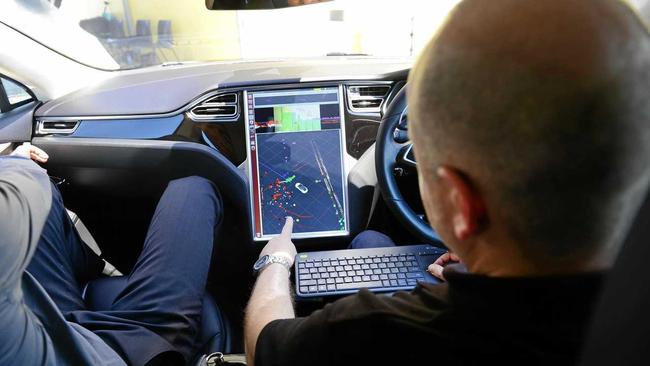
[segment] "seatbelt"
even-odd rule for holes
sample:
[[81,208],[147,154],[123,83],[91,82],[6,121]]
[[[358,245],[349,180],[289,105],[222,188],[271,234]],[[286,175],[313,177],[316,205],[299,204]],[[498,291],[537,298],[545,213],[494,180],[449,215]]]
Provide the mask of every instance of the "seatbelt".
[[[99,246],[95,240],[92,235],[79,217],[73,211],[66,209],[68,215],[73,223],[75,228],[81,239],[94,253],[101,257],[101,250]],[[107,276],[122,276],[124,275],[111,264],[102,258],[105,264],[102,273]]]

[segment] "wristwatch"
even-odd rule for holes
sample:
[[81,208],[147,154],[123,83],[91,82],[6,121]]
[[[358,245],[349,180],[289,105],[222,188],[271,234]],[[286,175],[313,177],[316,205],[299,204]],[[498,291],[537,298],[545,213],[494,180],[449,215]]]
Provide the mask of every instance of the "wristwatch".
[[292,264],[287,255],[283,253],[274,253],[269,255],[265,255],[259,258],[254,264],[253,269],[258,274],[264,269],[273,263],[277,263],[283,265],[290,273],[291,271]]

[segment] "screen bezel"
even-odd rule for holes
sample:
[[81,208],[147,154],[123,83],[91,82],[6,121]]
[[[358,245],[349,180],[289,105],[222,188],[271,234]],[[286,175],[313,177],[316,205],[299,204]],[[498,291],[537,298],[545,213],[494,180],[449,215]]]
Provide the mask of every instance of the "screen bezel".
[[[251,134],[251,121],[249,121],[249,115],[248,94],[258,92],[274,92],[291,91],[303,89],[307,90],[317,88],[337,88],[338,92],[340,119],[341,169],[345,222],[345,230],[311,232],[297,233],[292,233],[292,238],[297,239],[320,238],[330,237],[349,236],[350,232],[349,225],[348,179],[347,161],[346,156],[347,152],[345,131],[345,114],[343,84],[328,84],[326,85],[291,85],[276,87],[248,89],[243,91],[244,123],[246,142],[246,152],[247,156],[246,165],[247,177],[249,184],[249,191],[250,211],[249,218],[251,221],[251,234],[254,241],[268,241],[279,234],[264,234],[262,220],[261,204],[258,194],[258,213],[260,220],[260,227],[261,235],[257,237],[255,210],[256,212],[255,190],[259,191],[259,179],[258,184],[254,184],[253,179],[251,151],[251,135],[254,135],[254,128]],[[255,166],[257,177],[259,177],[259,166],[256,159]]]

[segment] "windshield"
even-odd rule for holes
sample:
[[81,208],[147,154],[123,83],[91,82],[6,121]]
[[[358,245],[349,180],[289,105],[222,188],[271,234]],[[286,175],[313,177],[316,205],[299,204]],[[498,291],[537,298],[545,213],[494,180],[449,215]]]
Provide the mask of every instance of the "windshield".
[[363,55],[383,57],[410,57],[415,56],[459,0],[437,0],[433,1],[411,0],[341,0],[283,9],[246,11],[207,11],[204,0],[171,1],[167,0],[1,0],[0,5],[0,21],[52,49],[74,60],[92,67],[109,70],[138,68],[165,63],[263,59],[277,59],[350,55]]
[[[204,0],[1,0],[0,5],[0,21],[65,56],[91,67],[108,70],[131,69],[167,63],[336,56],[349,55],[387,57],[414,57],[440,26],[458,0],[341,0],[284,9],[247,11],[211,11],[206,9]],[[650,18],[650,0],[631,0],[645,19]]]

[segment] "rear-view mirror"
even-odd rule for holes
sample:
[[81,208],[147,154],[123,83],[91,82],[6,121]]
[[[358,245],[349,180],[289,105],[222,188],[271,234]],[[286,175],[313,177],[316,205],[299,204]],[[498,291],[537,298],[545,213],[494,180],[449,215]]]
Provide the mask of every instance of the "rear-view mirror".
[[206,7],[210,10],[249,10],[270,9],[274,9],[291,7],[307,5],[331,1],[333,0],[205,0]]

